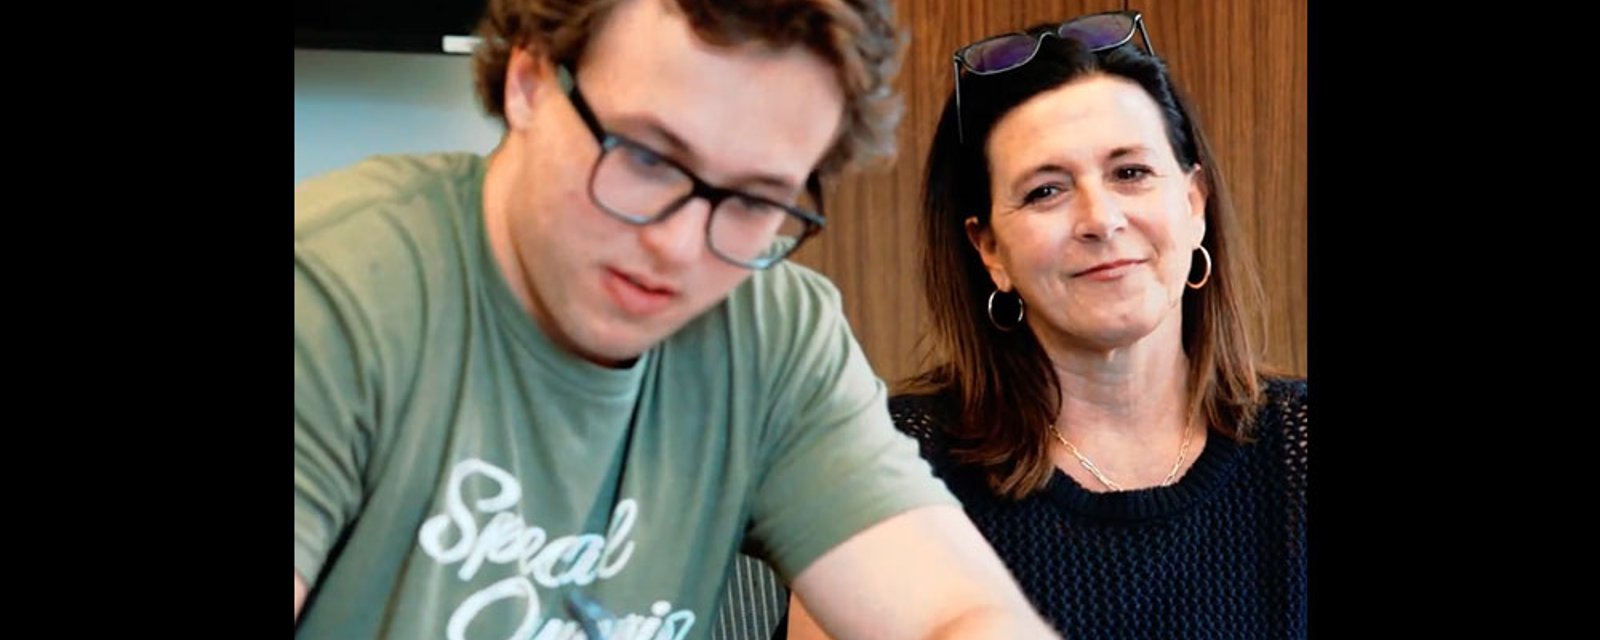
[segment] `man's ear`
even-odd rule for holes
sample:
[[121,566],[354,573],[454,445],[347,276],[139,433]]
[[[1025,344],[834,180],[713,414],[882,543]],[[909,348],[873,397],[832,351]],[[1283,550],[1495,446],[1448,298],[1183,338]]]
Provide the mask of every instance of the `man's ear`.
[[506,70],[503,110],[510,130],[523,130],[531,125],[533,102],[541,97],[540,92],[555,85],[549,81],[554,75],[553,67],[545,56],[530,48],[518,47],[512,49]]

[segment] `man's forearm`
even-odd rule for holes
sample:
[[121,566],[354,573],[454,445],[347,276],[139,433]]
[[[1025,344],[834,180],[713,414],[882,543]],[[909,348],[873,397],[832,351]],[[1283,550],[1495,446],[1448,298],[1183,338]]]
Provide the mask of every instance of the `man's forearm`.
[[1014,608],[978,607],[961,613],[935,629],[931,636],[933,640],[978,639],[1012,640],[1039,639],[1060,640],[1060,636],[1030,609],[1018,610]]

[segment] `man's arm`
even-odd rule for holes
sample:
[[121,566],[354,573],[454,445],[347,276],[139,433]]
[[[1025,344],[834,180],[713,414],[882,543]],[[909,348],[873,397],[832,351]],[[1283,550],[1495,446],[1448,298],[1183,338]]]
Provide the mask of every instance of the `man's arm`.
[[330,550],[359,512],[366,489],[364,481],[379,425],[381,374],[371,355],[379,350],[371,329],[370,315],[363,311],[348,282],[340,278],[341,269],[303,246],[297,238],[295,261],[295,316],[294,441],[296,624],[305,604],[311,580],[321,581]]
[[295,620],[298,621],[298,616],[304,603],[308,590],[307,586],[297,571],[295,574]]
[[791,592],[789,599],[786,624],[787,632],[786,640],[831,640],[805,608],[797,595]]
[[805,608],[791,607],[790,638],[825,638],[816,627],[839,639],[865,638],[914,639],[951,638],[1001,639],[1060,638],[1036,613],[996,554],[958,507],[944,505],[915,508],[864,530],[822,555],[794,579],[793,590]]

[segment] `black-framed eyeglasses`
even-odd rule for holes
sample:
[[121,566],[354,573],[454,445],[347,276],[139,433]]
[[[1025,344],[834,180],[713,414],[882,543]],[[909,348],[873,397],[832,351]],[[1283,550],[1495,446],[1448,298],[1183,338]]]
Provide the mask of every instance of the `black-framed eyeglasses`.
[[804,195],[815,210],[709,184],[682,165],[629,138],[604,130],[586,101],[568,64],[557,64],[557,72],[567,97],[602,149],[589,177],[588,193],[597,206],[615,218],[637,226],[662,221],[695,198],[702,198],[711,205],[705,234],[709,249],[719,258],[734,265],[752,269],[765,269],[785,258],[826,225],[822,211],[822,187],[816,171],[807,176]]
[[1125,10],[1086,15],[1067,20],[1057,28],[1034,33],[1015,32],[988,37],[957,49],[953,56],[955,91],[959,139],[964,143],[964,129],[961,116],[960,81],[963,70],[978,75],[993,75],[1019,68],[1033,59],[1040,49],[1044,38],[1051,35],[1080,42],[1092,53],[1116,48],[1128,43],[1136,32],[1140,35],[1146,50],[1151,56],[1157,55],[1151,44],[1140,12]]

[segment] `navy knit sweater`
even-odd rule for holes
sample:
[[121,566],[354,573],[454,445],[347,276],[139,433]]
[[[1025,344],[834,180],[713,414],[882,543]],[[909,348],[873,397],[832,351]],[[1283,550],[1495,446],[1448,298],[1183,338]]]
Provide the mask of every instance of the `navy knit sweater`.
[[1189,470],[1174,485],[1117,493],[1091,493],[1058,469],[1044,489],[1016,503],[993,495],[975,468],[954,466],[948,457],[945,430],[954,418],[953,405],[938,396],[897,396],[890,401],[896,426],[920,440],[923,452],[1009,568],[1039,612],[1068,639],[1277,639],[1306,637],[1306,555],[1307,393],[1305,380],[1273,380],[1266,386],[1269,400],[1259,414],[1254,440],[1245,446],[1213,433]]

